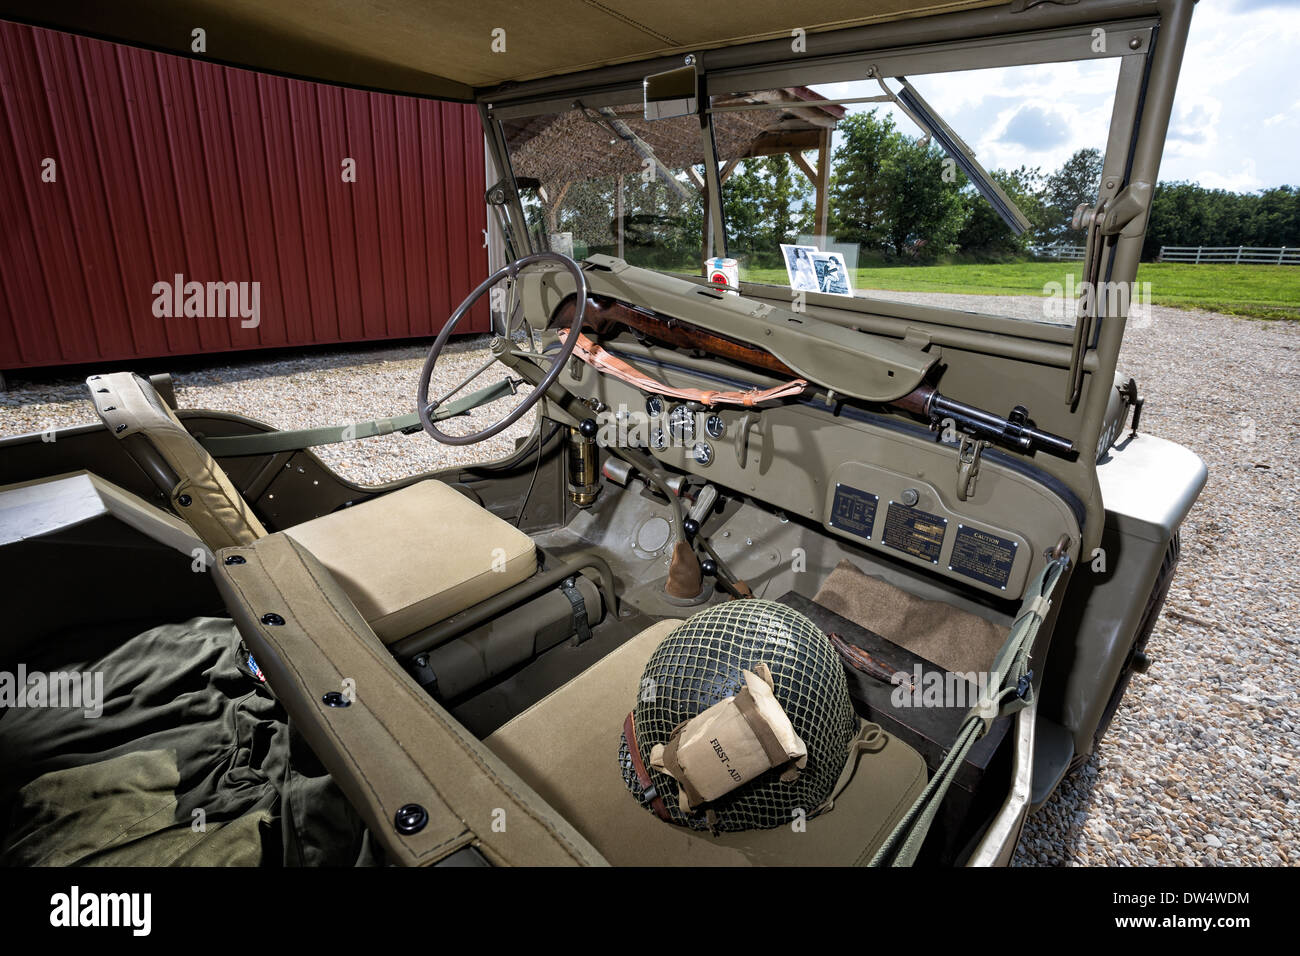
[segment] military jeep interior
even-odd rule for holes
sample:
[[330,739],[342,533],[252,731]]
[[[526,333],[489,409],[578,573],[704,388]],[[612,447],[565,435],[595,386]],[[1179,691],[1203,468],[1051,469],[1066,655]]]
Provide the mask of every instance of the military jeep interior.
[[[691,51],[698,101],[686,124],[702,153],[700,253],[725,251],[709,102],[734,106],[742,92],[950,68],[1101,57],[1088,42],[1098,22],[1124,37],[1104,55],[1118,60],[1113,122],[1095,136],[1106,157],[1101,213],[1087,229],[1095,269],[1131,278],[1140,246],[1140,183],[1153,182],[1191,3],[1108,1],[1080,4],[908,3],[832,4],[804,60],[791,61],[781,5],[760,3],[749,37],[714,36],[685,5],[668,4],[658,40],[623,16],[604,56],[508,64],[511,74],[487,75],[460,54],[441,59],[435,84],[421,44],[382,45],[370,29],[343,43],[351,22],[341,5],[328,5],[310,36],[280,51],[291,73],[477,101],[501,179],[487,196],[513,259],[470,294],[433,343],[407,419],[366,423],[345,434],[294,435],[232,412],[177,407],[170,378],[104,368],[86,380],[100,424],[0,441],[0,574],[27,595],[3,640],[4,667],[104,675],[103,718],[10,708],[0,722],[6,862],[790,865],[1007,863],[1024,819],[1091,750],[1152,613],[1101,615],[1121,585],[1162,594],[1176,558],[1176,529],[1205,477],[1199,459],[1138,431],[1139,391],[1115,371],[1125,317],[1100,306],[1070,323],[1034,322],[910,304],[744,282],[731,286],[634,263],[614,249],[577,254],[550,241],[531,199],[527,144],[558,123],[590,124],[646,161],[655,121],[626,114],[648,75],[677,68]],[[773,602],[807,617],[836,648],[859,727],[834,795],[801,825],[720,833],[673,825],[630,790],[619,744],[653,653],[682,622],[711,607]],[[533,430],[507,458],[363,488],[334,473],[312,445],[407,429],[412,440],[472,445],[532,412]],[[488,365],[442,396],[428,386],[457,321],[493,289],[506,290]],[[1112,490],[1151,467],[1182,493],[1173,507]],[[1118,557],[1114,573],[1081,581],[1074,569],[1104,543]],[[223,16],[257,30],[268,4],[232,4]],[[916,704],[927,687],[959,688],[958,702]],[[120,37],[118,21],[66,25]],[[77,600],[61,597],[60,574],[79,580]],[[165,46],[162,32],[122,38]],[[419,4],[393,5],[416,23]]]

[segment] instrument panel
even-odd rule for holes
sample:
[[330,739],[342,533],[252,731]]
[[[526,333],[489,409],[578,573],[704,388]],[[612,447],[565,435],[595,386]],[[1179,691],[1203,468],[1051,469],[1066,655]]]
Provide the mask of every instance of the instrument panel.
[[[916,429],[900,430],[862,412],[853,416],[807,400],[764,408],[710,407],[643,392],[615,378],[585,369],[565,385],[576,393],[599,400],[616,414],[645,423],[649,440],[642,443],[660,462],[818,523],[828,532],[1000,598],[1019,599],[1043,551],[1055,545],[1063,533],[1079,542],[1078,521],[1069,505],[1031,475],[985,456],[977,482],[965,501],[957,495],[957,448]],[[667,373],[674,385],[696,385],[691,376]]]

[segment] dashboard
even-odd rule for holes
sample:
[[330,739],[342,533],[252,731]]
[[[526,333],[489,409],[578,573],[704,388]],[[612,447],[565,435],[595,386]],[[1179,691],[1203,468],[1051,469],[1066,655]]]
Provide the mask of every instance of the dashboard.
[[[565,387],[604,410],[601,417],[620,426],[618,440],[649,451],[659,462],[821,525],[827,532],[999,598],[1019,599],[1042,553],[1056,544],[1063,532],[1078,542],[1081,508],[1046,479],[1012,457],[986,452],[978,480],[965,501],[957,495],[956,447],[938,441],[926,429],[811,397],[764,408],[712,407],[647,393],[577,362],[562,375]],[[674,387],[717,387],[717,379],[705,362],[668,350],[651,359],[652,349],[629,347],[622,357]]]

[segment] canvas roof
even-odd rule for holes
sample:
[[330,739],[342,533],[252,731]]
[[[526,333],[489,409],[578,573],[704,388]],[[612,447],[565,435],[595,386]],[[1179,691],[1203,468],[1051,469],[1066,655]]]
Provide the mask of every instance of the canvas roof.
[[[1007,0],[823,0],[811,4],[777,0],[746,0],[731,4],[681,0],[396,0],[92,0],[5,0],[3,16],[40,25],[258,70],[359,87],[455,99],[473,99],[476,90],[605,66],[789,36],[796,27],[810,34],[887,21],[1003,4]],[[192,49],[194,29],[203,28],[205,49],[200,55]]]

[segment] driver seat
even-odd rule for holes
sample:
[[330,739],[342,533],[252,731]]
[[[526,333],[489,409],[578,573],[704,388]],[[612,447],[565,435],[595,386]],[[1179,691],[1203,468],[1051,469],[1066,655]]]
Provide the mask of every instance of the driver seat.
[[[427,479],[285,529],[284,533],[309,550],[335,577],[379,638],[387,645],[456,614],[526,580],[538,570],[536,547],[528,536],[439,480]],[[211,551],[252,544],[269,533],[221,467],[186,428],[150,382],[130,372],[91,376],[86,382],[97,412],[105,425]]]

